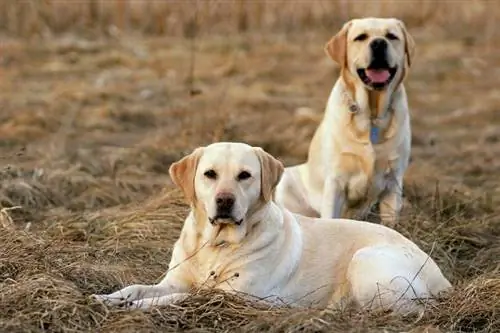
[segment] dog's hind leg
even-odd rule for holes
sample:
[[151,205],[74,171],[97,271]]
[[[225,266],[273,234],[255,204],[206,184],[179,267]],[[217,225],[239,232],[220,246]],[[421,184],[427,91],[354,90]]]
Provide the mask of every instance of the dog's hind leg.
[[[419,312],[425,308],[423,300],[432,296],[429,287],[422,270],[422,266],[416,261],[414,253],[396,246],[385,245],[362,248],[355,253],[348,269],[348,274],[352,289],[352,295],[356,303],[364,309],[377,309],[392,310],[397,313],[404,314]],[[422,265],[433,265],[432,261]]]

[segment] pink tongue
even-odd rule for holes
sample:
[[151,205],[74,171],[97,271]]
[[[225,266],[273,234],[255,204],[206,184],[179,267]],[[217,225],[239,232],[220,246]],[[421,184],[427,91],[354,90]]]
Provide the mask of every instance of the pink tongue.
[[386,69],[378,70],[370,69],[366,69],[365,72],[366,75],[372,82],[377,83],[383,83],[387,81],[389,79],[390,75],[389,71]]

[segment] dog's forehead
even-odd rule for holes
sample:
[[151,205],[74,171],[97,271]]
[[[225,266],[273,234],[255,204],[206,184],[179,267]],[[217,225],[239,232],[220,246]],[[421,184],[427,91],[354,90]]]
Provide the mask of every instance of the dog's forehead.
[[364,32],[378,33],[382,34],[388,31],[395,33],[399,31],[400,27],[399,20],[392,18],[366,18],[362,19],[355,19],[351,21],[351,26],[349,30],[349,35],[356,34]]
[[204,153],[199,162],[200,166],[205,167],[221,168],[226,167],[234,168],[238,169],[243,168],[259,168],[260,164],[259,160],[253,148],[249,145],[236,143],[218,143],[205,147]]

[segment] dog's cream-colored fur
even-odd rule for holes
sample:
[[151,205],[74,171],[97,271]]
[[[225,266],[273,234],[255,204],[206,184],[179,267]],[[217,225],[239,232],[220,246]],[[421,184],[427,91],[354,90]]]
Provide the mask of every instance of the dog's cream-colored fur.
[[[341,66],[341,73],[330,94],[323,119],[317,129],[310,145],[307,161],[303,164],[287,168],[276,191],[275,201],[293,212],[312,217],[333,218],[360,218],[366,215],[375,203],[379,202],[382,223],[387,226],[394,227],[398,220],[402,204],[403,176],[409,163],[411,139],[410,120],[407,97],[403,83],[412,61],[414,46],[414,42],[402,22],[396,19],[364,18],[349,21],[343,27],[327,44],[325,48],[330,57]],[[385,40],[388,46],[386,60],[391,67],[398,68],[390,84],[382,89],[374,89],[363,82],[357,73],[358,69],[368,67],[373,59],[370,44],[376,38]],[[376,125],[380,130],[380,141],[373,145],[369,137],[370,127]],[[355,40],[361,33],[365,35],[363,40]]]
[[[156,305],[164,305],[183,300],[194,290],[201,288],[217,288],[232,292],[240,292],[277,305],[284,304],[311,307],[339,306],[350,303],[362,307],[393,309],[397,314],[422,310],[423,305],[416,299],[428,298],[451,287],[449,283],[433,260],[412,242],[394,230],[378,224],[344,219],[316,219],[296,215],[271,201],[273,192],[283,173],[283,164],[261,149],[241,143],[216,143],[196,150],[171,166],[170,173],[175,184],[181,188],[191,208],[183,226],[179,239],[175,243],[168,271],[164,279],[156,285],[132,285],[108,295],[93,295],[98,299],[110,304],[146,308]],[[220,193],[231,194],[235,199],[231,216],[217,219],[216,199]],[[241,173],[246,171],[250,176],[243,179]]]

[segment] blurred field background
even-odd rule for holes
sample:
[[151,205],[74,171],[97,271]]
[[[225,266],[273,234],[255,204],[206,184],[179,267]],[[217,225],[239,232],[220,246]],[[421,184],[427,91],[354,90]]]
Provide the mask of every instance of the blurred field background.
[[[176,331],[323,332],[500,332],[500,87],[500,28],[500,7],[495,0],[443,1],[394,0],[390,1],[249,1],[0,0],[0,332],[171,332]],[[413,132],[412,163],[405,179],[405,212],[397,229],[417,243],[436,260],[457,289],[420,318],[397,318],[381,313],[262,309],[233,296],[203,292],[179,306],[143,312],[108,309],[88,299],[88,294],[114,291],[131,283],[157,283],[166,269],[172,247],[188,210],[168,176],[168,165],[198,146],[217,141],[242,141],[263,147],[289,165],[302,162],[339,69],[322,51],[325,43],[347,19],[365,16],[397,17],[404,21],[417,42],[417,53],[406,86],[409,94]]]
[[3,0],[0,5],[0,29],[12,34],[22,36],[49,36],[70,31],[84,33],[91,31],[98,33],[106,32],[111,25],[121,30],[131,30],[152,35],[169,36],[189,36],[195,27],[200,27],[198,34],[236,34],[248,31],[274,33],[278,31],[285,32],[297,32],[306,29],[329,28],[336,27],[350,17],[367,16],[391,16],[401,18],[411,27],[437,26],[448,31],[458,33],[477,31],[482,33],[486,39],[491,40],[497,32],[494,26],[499,10],[494,1],[484,0],[461,1],[389,0],[384,1],[322,0],[301,1],[271,0],[187,0],[183,1],[137,0],[79,0],[75,1],[55,0]]

